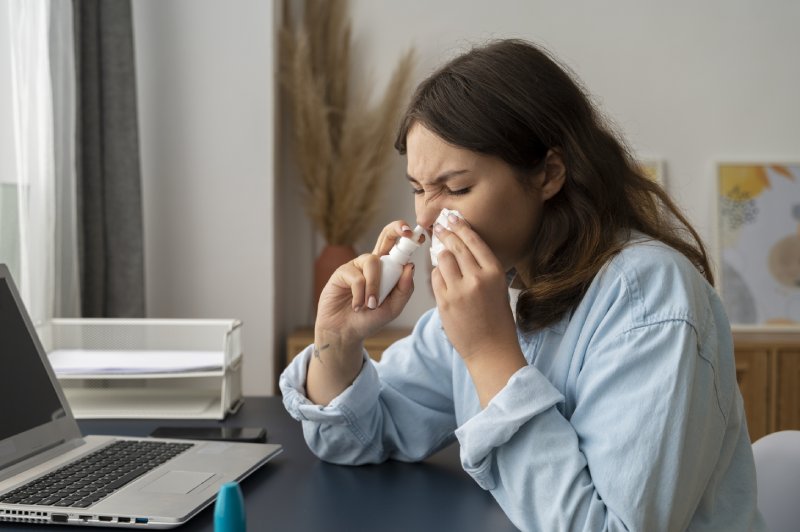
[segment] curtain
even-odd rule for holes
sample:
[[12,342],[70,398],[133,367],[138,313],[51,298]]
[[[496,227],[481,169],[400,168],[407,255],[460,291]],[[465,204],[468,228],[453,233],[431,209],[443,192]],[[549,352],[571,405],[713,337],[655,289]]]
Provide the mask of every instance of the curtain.
[[49,50],[53,105],[53,117],[55,197],[55,238],[53,254],[53,262],[55,267],[54,284],[54,313],[60,317],[80,317],[80,293],[77,233],[75,143],[75,119],[76,107],[73,21],[71,3],[59,0],[51,1]]
[[112,317],[144,317],[144,270],[142,209],[132,17],[130,0],[73,0],[78,103],[77,123],[78,217],[81,269],[81,301],[83,316]]
[[12,93],[12,83],[10,21],[10,8],[5,4],[0,7],[0,263],[6,264],[15,280],[20,284],[18,211],[17,174]]
[[11,43],[11,69],[13,133],[17,166],[18,217],[19,227],[19,264],[21,272],[17,280],[22,298],[34,323],[41,323],[52,317],[54,312],[54,266],[53,261],[55,216],[54,205],[55,187],[53,145],[53,121],[48,42],[50,7],[48,0],[10,0],[9,15]]
[[[11,0],[8,13],[11,101],[12,117],[11,137],[14,145],[14,164],[9,165],[16,191],[17,203],[13,216],[5,216],[3,222],[9,225],[0,236],[6,244],[16,244],[12,269],[29,312],[37,324],[56,316],[76,316],[79,312],[79,295],[77,269],[77,242],[75,226],[74,112],[74,72],[72,48],[72,15],[68,4],[46,0]],[[17,234],[12,242],[11,231]]]

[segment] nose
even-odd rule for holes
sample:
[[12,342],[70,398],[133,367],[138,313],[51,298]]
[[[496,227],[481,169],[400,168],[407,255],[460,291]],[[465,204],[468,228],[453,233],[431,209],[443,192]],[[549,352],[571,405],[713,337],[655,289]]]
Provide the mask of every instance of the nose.
[[438,201],[426,202],[421,201],[417,203],[415,210],[416,212],[416,219],[417,223],[428,231],[429,237],[433,229],[433,225],[442,209],[442,207]]

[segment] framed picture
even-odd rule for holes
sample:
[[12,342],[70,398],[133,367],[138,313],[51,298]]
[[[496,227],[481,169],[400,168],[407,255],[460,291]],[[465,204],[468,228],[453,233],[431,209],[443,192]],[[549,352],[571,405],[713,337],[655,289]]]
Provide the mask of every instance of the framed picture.
[[800,164],[748,163],[720,163],[717,167],[717,196],[718,274],[722,298],[731,323],[744,325],[800,327]]
[[648,158],[644,158],[639,161],[642,169],[649,178],[664,186],[665,184],[665,173],[664,169],[665,165],[664,161],[660,159]]

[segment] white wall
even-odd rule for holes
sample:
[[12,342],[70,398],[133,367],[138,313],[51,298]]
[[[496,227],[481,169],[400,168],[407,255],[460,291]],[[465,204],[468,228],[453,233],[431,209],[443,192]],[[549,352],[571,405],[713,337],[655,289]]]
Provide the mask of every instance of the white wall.
[[189,0],[151,1],[133,0],[134,9],[144,213],[147,313],[149,317],[188,318],[238,318],[244,321],[244,393],[264,396],[272,392],[272,357],[275,350],[274,207],[274,23],[273,2],[260,0]]
[[[386,82],[401,52],[412,45],[420,52],[419,81],[441,63],[473,44],[493,38],[522,37],[544,45],[578,74],[605,113],[612,117],[638,155],[665,159],[667,186],[713,251],[714,247],[714,163],[719,160],[757,160],[800,161],[800,61],[796,60],[800,49],[800,3],[792,1],[712,0],[701,2],[644,2],[629,0],[554,2],[538,0],[454,0],[387,2],[368,0],[351,0],[354,42],[363,77],[371,76],[379,85]],[[404,162],[398,157],[387,196],[385,214],[360,245],[361,252],[368,251],[383,224],[402,215],[413,221],[412,199],[403,175]],[[417,291],[397,323],[411,326],[422,311],[434,305],[424,268],[417,268]],[[284,297],[281,304],[303,307],[288,309],[296,321],[311,319],[307,284],[296,283],[292,297]],[[311,277],[312,247],[305,256],[297,251],[283,259],[292,262],[283,266],[304,282]],[[282,191],[283,211],[290,212],[297,199]],[[304,227],[297,234],[307,234]]]

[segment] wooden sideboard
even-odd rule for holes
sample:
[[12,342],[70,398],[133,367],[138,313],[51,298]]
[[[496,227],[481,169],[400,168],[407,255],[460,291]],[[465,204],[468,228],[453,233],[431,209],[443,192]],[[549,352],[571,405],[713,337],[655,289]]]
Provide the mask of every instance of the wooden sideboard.
[[[773,331],[735,328],[733,333],[735,348],[736,376],[743,397],[751,442],[769,433],[786,429],[800,430],[800,331],[777,330]],[[395,341],[410,334],[410,328],[387,328],[365,341],[365,347],[372,358],[378,360],[385,349]],[[313,342],[313,328],[301,328],[296,330],[287,338],[285,364],[289,363],[298,353]]]
[[[364,340],[364,346],[371,358],[376,360],[380,360],[383,351],[390,345],[396,341],[409,335],[411,332],[411,328],[398,328],[386,327],[375,335]],[[285,364],[287,365],[293,358],[314,341],[314,330],[310,327],[303,327],[295,330],[287,339],[286,345]]]
[[734,328],[733,335],[734,339],[737,379],[743,397],[750,435],[752,441],[772,432],[789,429],[800,430],[800,331],[777,330],[773,331],[738,328]]

